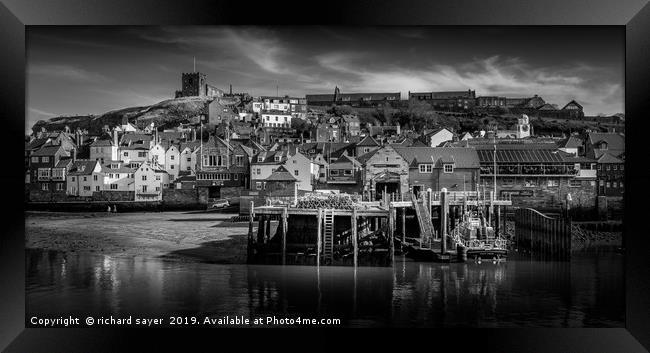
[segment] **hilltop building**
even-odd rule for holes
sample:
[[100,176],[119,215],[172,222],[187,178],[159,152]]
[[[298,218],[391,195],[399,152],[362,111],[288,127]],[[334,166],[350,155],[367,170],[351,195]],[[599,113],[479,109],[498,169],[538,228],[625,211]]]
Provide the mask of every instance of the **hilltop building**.
[[207,75],[199,72],[192,72],[190,73],[182,73],[182,78],[181,82],[182,86],[181,90],[175,92],[175,98],[188,97],[224,97],[224,91],[207,83]]

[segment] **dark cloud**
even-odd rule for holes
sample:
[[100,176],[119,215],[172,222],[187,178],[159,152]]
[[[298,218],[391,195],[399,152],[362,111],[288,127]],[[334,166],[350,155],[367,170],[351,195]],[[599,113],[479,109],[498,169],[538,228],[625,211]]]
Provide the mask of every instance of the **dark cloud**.
[[151,104],[171,97],[180,84],[180,72],[193,71],[193,58],[196,58],[196,69],[206,73],[211,83],[225,88],[232,83],[235,90],[258,95],[278,93],[296,95],[331,92],[336,84],[344,91],[371,91],[402,92],[403,98],[410,91],[475,89],[479,95],[541,96],[560,107],[572,99],[578,100],[589,114],[623,112],[623,70],[624,38],[622,30],[617,28],[539,27],[451,27],[183,27],[31,27],[27,34],[28,126],[53,114],[76,114],[99,113],[128,106]]

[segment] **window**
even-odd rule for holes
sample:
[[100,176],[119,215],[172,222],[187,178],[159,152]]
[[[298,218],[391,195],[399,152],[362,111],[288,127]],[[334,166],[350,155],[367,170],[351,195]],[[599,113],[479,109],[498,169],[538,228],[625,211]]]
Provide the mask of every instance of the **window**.
[[453,165],[451,164],[444,164],[444,173],[453,173]]
[[298,170],[294,170],[294,174],[295,176],[299,176],[299,171]]
[[49,184],[47,183],[43,183],[41,184],[42,190],[46,191],[49,190]]
[[241,155],[236,155],[235,158],[235,162],[237,166],[242,166],[244,165],[243,160],[243,156]]
[[234,178],[234,180],[238,180],[238,174],[233,174]]
[[50,177],[50,169],[48,168],[39,168],[38,171],[38,175],[39,179],[49,179]]
[[537,187],[537,179],[529,178],[528,178],[524,180],[524,187]]
[[110,184],[110,189],[112,190],[116,190],[118,189],[118,185],[116,184]]
[[156,181],[160,181],[161,179],[162,178],[158,175],[156,175],[155,179]]
[[187,162],[191,162],[191,158],[188,157],[186,160]]
[[145,157],[146,157],[147,152],[138,152],[138,157],[144,158]]
[[599,181],[599,186],[602,187],[604,186],[604,181],[602,180]]
[[158,186],[156,186],[155,189],[155,191],[160,191],[160,187]]
[[73,182],[77,181],[74,179],[77,179],[73,176],[74,177],[71,177],[72,182]]
[[432,164],[420,164],[419,167],[419,172],[422,173],[431,173],[432,171]]
[[256,188],[257,190],[261,190],[262,186],[262,183],[260,182],[256,182]]
[[147,192],[147,185],[143,185],[142,188],[142,192]]
[[261,175],[261,168],[257,168],[257,174],[260,175]]
[[612,168],[613,170],[617,170],[617,165],[613,165]]
[[174,169],[174,165],[171,165],[170,168],[171,169],[173,170]]
[[41,159],[42,162],[45,163],[49,162],[49,157],[47,156],[43,156]]
[[617,184],[619,183],[616,182],[612,182],[612,186],[613,188],[617,188]]
[[56,190],[59,191],[64,190],[64,186],[63,188],[64,184],[62,183],[56,183]]
[[606,182],[606,188],[610,188],[611,186],[610,182],[608,182],[610,181]]
[[39,159],[38,157],[32,157],[31,159],[32,163],[38,163]]
[[569,181],[569,186],[572,187],[580,187],[581,185],[581,184],[580,180],[572,179],[570,180]]
[[186,170],[189,171],[191,170],[191,167],[187,167]]
[[[98,180],[98,176],[97,175],[93,175],[93,180],[96,181]],[[109,174],[109,177],[112,178],[113,178],[113,174]]]
[[124,151],[124,156],[126,157],[130,156],[129,155],[128,151]]
[[608,170],[609,172],[610,168],[610,165],[608,165],[610,164],[606,165],[606,170]]
[[264,158],[260,156],[258,158],[258,162],[263,162],[264,160]]
[[170,158],[170,160],[174,160],[175,156],[173,155],[171,155]]
[[83,189],[85,191],[90,191],[91,189],[91,187],[89,186],[84,186]]
[[592,180],[591,182],[590,180],[590,186],[596,186],[596,182]]
[[601,170],[601,165],[598,165],[597,168],[597,170]]
[[87,177],[85,175],[83,178],[83,181],[87,181]]
[[280,156],[276,155],[274,158],[275,163],[276,162],[279,162],[280,160]]
[[503,178],[502,181],[502,185],[506,186],[510,186],[514,185],[515,181],[515,179],[513,178]]
[[147,180],[147,176],[145,175],[144,175],[141,177],[142,181],[146,181]]
[[555,187],[559,186],[559,180],[555,179],[548,179],[547,182],[547,186],[550,187]]
[[100,186],[96,186],[95,189],[96,191],[100,191]]

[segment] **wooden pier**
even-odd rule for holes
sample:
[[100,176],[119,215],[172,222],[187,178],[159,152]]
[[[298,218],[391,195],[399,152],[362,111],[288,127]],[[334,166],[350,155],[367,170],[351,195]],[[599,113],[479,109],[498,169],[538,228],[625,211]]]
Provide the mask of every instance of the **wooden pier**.
[[[500,211],[500,207],[511,205],[511,200],[496,200],[491,193],[488,197],[477,192],[429,192],[420,198],[408,195],[410,199],[400,196],[385,194],[381,201],[356,201],[353,207],[325,207],[311,208],[297,207],[297,199],[293,203],[256,206],[251,202],[249,219],[248,254],[248,263],[331,265],[348,265],[357,266],[370,265],[389,266],[393,264],[395,255],[408,247],[414,248],[433,261],[451,261],[456,258],[456,241],[449,235],[456,222],[449,222],[449,218],[458,217],[459,210],[470,206],[485,207],[490,216],[495,207]],[[406,233],[406,212],[414,208],[420,231],[419,237],[408,237]],[[431,217],[435,207],[439,215],[440,231],[436,232]],[[271,236],[272,218],[279,219],[275,233]],[[258,219],[257,236],[253,232],[254,218]]]

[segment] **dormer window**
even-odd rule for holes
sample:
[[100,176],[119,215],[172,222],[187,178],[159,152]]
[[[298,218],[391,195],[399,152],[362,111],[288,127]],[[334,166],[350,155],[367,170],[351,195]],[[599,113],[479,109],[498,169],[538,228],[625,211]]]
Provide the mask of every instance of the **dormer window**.
[[453,164],[445,164],[443,165],[444,173],[453,173],[453,168],[454,170]]
[[432,173],[432,164],[419,164],[419,172],[422,173]]
[[260,156],[260,158],[259,156],[257,161],[259,162],[263,162],[264,160],[264,158]]
[[279,162],[280,160],[280,156],[275,156],[274,159],[275,162]]
[[606,142],[602,142],[600,145],[600,149],[603,150],[607,150],[608,148],[607,144]]

